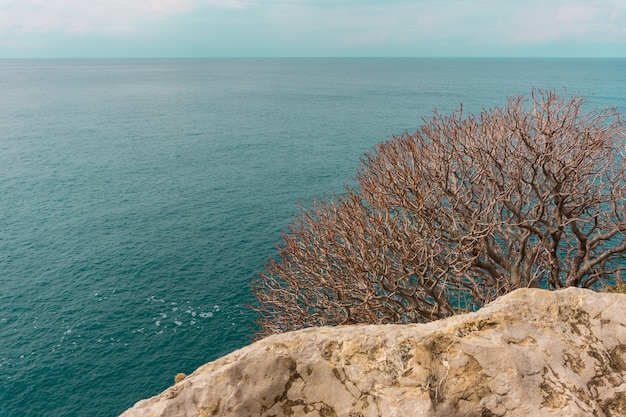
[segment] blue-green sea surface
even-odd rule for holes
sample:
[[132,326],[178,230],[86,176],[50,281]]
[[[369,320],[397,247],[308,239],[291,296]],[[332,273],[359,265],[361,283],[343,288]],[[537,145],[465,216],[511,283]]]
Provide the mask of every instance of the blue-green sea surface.
[[360,158],[377,142],[419,127],[421,117],[430,115],[433,108],[447,114],[463,103],[464,113],[504,104],[507,95],[530,94],[532,86],[587,95],[591,106],[626,108],[626,60],[460,59],[211,59],[203,60],[0,60],[0,417],[57,416],[116,416],[137,401],[171,386],[176,372],[190,373],[200,365],[250,343],[252,315],[245,307],[251,300],[248,283],[269,257],[297,206],[325,193],[340,192],[355,174]]

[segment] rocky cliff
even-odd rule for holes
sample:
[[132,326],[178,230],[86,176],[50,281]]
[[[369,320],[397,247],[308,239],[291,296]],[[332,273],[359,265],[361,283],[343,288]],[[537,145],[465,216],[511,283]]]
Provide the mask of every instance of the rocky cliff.
[[157,396],[140,402],[124,413],[122,417],[191,416],[317,416],[321,417],[420,416],[626,416],[626,295],[601,293],[574,288],[553,292],[528,289],[518,290],[497,300],[479,311],[427,324],[403,325],[367,325],[327,328],[314,328],[269,337],[199,368],[192,374]]

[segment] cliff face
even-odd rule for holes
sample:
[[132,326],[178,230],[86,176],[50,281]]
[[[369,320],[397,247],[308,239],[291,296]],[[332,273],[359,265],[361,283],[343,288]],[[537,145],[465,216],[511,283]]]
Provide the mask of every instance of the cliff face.
[[269,337],[197,369],[194,373],[157,396],[140,402],[124,413],[122,417],[155,416],[317,416],[322,417],[419,416],[626,416],[626,295],[593,292],[575,288],[554,292],[526,289],[518,290],[499,299],[479,311],[427,324],[403,325],[368,325],[309,329]]

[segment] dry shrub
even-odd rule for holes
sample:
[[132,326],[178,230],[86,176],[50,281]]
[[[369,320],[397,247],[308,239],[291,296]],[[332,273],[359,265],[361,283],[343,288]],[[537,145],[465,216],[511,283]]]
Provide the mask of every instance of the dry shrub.
[[465,116],[461,110],[446,117],[435,112],[414,134],[405,134],[379,144],[362,161],[355,188],[346,187],[346,193],[316,203],[296,216],[283,237],[278,253],[251,284],[257,302],[253,308],[259,313],[257,337],[312,326],[363,323],[404,323],[437,320],[461,311],[472,310],[519,287],[560,288],[574,286],[589,288],[618,280],[625,267],[626,240],[625,197],[626,186],[625,125],[617,109],[583,111],[584,98],[559,96],[553,91],[534,90],[530,101],[521,96],[509,99],[507,106]]

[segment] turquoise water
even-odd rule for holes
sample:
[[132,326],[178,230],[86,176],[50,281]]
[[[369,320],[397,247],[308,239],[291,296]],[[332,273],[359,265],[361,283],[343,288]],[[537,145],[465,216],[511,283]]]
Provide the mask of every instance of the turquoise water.
[[176,372],[191,373],[196,367],[249,343],[252,314],[244,307],[251,299],[247,283],[272,253],[296,207],[324,194],[337,191],[354,176],[360,157],[377,142],[419,126],[421,118],[435,108],[447,114],[462,103],[468,111],[504,104],[506,95],[528,94],[533,86],[587,95],[592,106],[616,106],[626,112],[626,60],[440,59],[310,59],[212,60],[82,60],[0,61],[0,416],[116,416],[141,398],[154,395],[173,383]]

